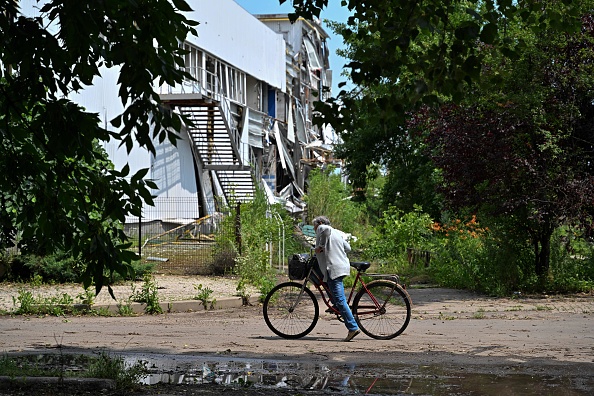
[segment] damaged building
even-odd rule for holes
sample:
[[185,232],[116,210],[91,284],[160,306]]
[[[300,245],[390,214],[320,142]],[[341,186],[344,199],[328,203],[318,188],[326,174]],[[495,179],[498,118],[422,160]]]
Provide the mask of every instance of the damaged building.
[[[128,165],[132,173],[144,168],[150,169],[146,177],[156,182],[158,190],[153,191],[156,207],[146,212],[144,221],[152,220],[175,219],[181,224],[186,219],[196,219],[216,214],[225,203],[250,201],[257,186],[263,186],[271,202],[283,202],[292,213],[302,213],[306,178],[310,169],[332,161],[331,146],[334,140],[332,128],[319,128],[312,124],[314,102],[329,94],[332,78],[329,66],[328,36],[319,22],[300,19],[291,24],[287,15],[252,15],[232,0],[203,1],[187,0],[193,11],[185,13],[188,18],[199,22],[196,35],[190,35],[182,45],[187,50],[184,67],[193,78],[177,86],[160,86],[155,88],[166,107],[187,117],[192,122],[183,126],[179,140],[175,146],[168,141],[154,141],[156,155],[136,146],[129,152],[116,141],[104,143],[104,148],[117,169]],[[118,69],[104,67],[93,85],[73,95],[72,99],[104,120],[106,129],[114,129],[108,122],[124,111],[118,96]],[[39,9],[35,0],[22,0],[21,5],[28,14],[38,15]]]
[[[191,18],[200,21],[196,36],[188,37],[184,44],[186,69],[195,79],[179,86],[159,86],[160,97],[165,105],[192,120],[192,125],[185,125],[181,142],[174,153],[166,142],[161,144],[156,157],[151,159],[152,175],[160,187],[159,196],[195,194],[199,210],[193,218],[214,214],[220,201],[224,203],[251,200],[257,184],[266,189],[270,202],[283,202],[289,211],[299,214],[303,209],[301,198],[304,194],[306,178],[310,169],[332,161],[333,129],[319,128],[312,123],[314,102],[329,96],[332,78],[329,62],[328,36],[318,21],[298,20],[291,24],[287,15],[251,15],[232,0],[216,2],[190,2],[194,9]],[[195,189],[176,184],[176,178],[195,182]],[[179,169],[175,170],[172,159],[178,161]],[[173,178],[171,173],[180,171],[179,175]]]

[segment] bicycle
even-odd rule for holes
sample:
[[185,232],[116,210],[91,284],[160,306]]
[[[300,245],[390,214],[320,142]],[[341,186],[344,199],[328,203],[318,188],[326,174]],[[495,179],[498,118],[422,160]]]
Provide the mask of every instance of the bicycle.
[[[274,333],[283,338],[294,339],[303,337],[311,332],[317,323],[320,314],[318,301],[313,292],[308,286],[309,281],[320,294],[330,313],[334,314],[342,321],[339,311],[331,305],[330,292],[317,265],[317,258],[313,255],[305,258],[299,265],[294,259],[294,266],[300,265],[304,268],[292,272],[298,274],[292,276],[291,259],[288,264],[291,281],[278,284],[266,295],[263,306],[263,314],[265,322]],[[364,273],[370,266],[369,262],[351,262],[350,265],[358,271],[347,300],[357,323],[362,332],[374,339],[386,340],[395,338],[405,330],[409,323],[411,315],[411,298],[405,288],[401,286],[397,275],[369,274]],[[364,277],[375,279],[367,283]],[[362,285],[357,292],[357,284]],[[294,280],[303,280],[302,284]]]

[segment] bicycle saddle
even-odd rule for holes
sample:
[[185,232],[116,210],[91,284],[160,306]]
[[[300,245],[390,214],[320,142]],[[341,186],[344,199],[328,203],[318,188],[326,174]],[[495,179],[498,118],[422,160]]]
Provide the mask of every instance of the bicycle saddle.
[[363,272],[368,269],[371,265],[371,263],[367,262],[350,262],[350,266],[358,270],[359,271]]

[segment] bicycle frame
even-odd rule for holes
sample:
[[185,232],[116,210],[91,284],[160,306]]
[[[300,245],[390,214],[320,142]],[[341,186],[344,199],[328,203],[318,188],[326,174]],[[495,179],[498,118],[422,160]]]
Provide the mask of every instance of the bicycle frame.
[[[267,325],[275,333],[283,338],[292,339],[300,338],[310,333],[320,318],[320,297],[315,295],[314,287],[318,291],[324,304],[329,308],[326,312],[336,315],[337,320],[344,322],[344,319],[338,309],[333,306],[334,299],[330,288],[323,280],[323,271],[316,265],[316,259],[314,255],[307,261],[293,261],[293,269],[290,273],[290,281],[279,283],[267,294],[263,304],[263,315]],[[354,318],[362,332],[372,338],[386,340],[396,337],[406,329],[411,317],[411,301],[407,291],[400,283],[397,275],[373,274],[364,272],[370,268],[369,262],[350,262],[351,266],[358,272],[352,275],[354,279],[349,291],[345,289],[345,299],[353,314]]]
[[[359,283],[361,284],[361,288],[366,290],[374,304],[374,307],[369,307],[370,311],[361,311],[359,306],[358,315],[374,314],[375,315],[380,314],[385,311],[385,306],[392,296],[398,286],[397,276],[392,275],[370,274],[365,274],[368,276],[380,278],[385,278],[392,281],[394,284],[390,294],[383,303],[379,303],[375,296],[371,293],[362,277],[362,271],[357,270],[357,274],[350,291],[347,299],[347,303],[351,308],[353,297],[360,291],[356,288]],[[299,303],[305,287],[307,287],[307,283],[311,282],[321,295],[326,306],[332,310],[335,314],[340,315],[340,313],[331,303],[331,293],[327,284],[313,270],[313,266],[312,265],[303,283],[301,291],[292,309]],[[317,282],[310,280],[313,275]]]

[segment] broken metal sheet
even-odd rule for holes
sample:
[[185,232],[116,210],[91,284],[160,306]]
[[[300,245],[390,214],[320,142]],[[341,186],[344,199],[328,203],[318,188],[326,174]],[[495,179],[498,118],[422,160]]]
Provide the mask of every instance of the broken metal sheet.
[[293,180],[297,179],[296,178],[294,167],[290,156],[287,149],[286,150],[286,145],[283,138],[280,133],[277,123],[275,122],[273,129],[276,141],[277,148],[279,152],[282,168],[288,171]]
[[248,141],[250,146],[258,148],[264,148],[263,143],[264,131],[264,127],[263,118],[261,114],[255,111],[251,111],[246,107],[247,116],[248,122]]
[[267,198],[268,204],[272,205],[272,204],[276,203],[276,198],[270,187],[264,178],[262,178],[261,182]]
[[306,145],[305,148],[314,150],[318,150],[324,152],[330,152],[334,151],[332,145],[328,144],[325,143],[320,140],[316,140]]
[[293,118],[293,103],[291,98],[289,98],[289,107],[287,125],[287,140],[292,143],[295,143],[295,136]]
[[301,213],[304,211],[304,208],[300,206],[296,205],[296,204],[289,200],[286,200],[285,203],[285,209],[292,214],[296,214]]
[[324,124],[321,130],[324,143],[329,145],[341,143],[342,142],[340,138],[341,137],[336,134],[336,132],[333,127],[329,124]]
[[293,195],[293,184],[291,183],[286,186],[279,192],[279,196],[283,198],[288,199]]
[[298,194],[298,196],[302,197],[306,194],[304,192],[299,186],[296,182],[292,182],[293,187],[294,187]]
[[303,112],[303,108],[297,100],[296,115],[296,127],[297,137],[300,143],[306,144],[310,141],[307,138],[305,120]]
[[322,64],[319,59],[317,53],[316,49],[313,43],[309,37],[304,37],[303,41],[305,45],[307,51],[309,64],[312,69],[320,69],[322,68]]
[[276,140],[277,147],[281,155],[279,156],[281,162],[282,168],[286,170],[287,168],[285,157],[282,152],[282,142],[280,134],[280,132],[277,121],[274,121],[273,129],[273,133]]

